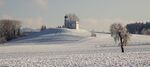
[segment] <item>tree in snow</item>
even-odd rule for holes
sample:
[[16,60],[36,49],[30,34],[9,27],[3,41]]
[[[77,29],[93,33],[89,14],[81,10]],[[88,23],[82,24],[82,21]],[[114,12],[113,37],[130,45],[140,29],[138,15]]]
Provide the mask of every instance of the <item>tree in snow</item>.
[[120,23],[115,23],[111,25],[110,28],[111,36],[114,38],[115,42],[120,41],[119,46],[120,44],[122,52],[124,52],[124,50],[123,46],[126,46],[129,39],[130,39],[130,35],[127,30],[125,26],[124,28]]
[[44,25],[41,26],[41,31],[46,30],[46,26]]
[[79,21],[79,18],[75,15],[77,14],[73,14],[69,13],[71,14],[67,14],[64,16],[68,18],[68,20],[73,21]]
[[150,29],[145,29],[145,28],[140,32],[145,35],[150,35]]
[[21,27],[21,22],[16,20],[0,20],[0,36],[1,40],[7,39],[5,40],[7,41],[17,37],[21,35],[20,29]]

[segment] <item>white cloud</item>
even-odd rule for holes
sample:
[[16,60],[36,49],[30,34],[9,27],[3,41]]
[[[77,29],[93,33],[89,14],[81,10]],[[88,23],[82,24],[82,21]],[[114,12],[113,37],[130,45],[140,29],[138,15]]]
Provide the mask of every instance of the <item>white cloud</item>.
[[33,4],[34,2],[38,7],[46,9],[47,7],[48,9],[48,0],[33,0]]

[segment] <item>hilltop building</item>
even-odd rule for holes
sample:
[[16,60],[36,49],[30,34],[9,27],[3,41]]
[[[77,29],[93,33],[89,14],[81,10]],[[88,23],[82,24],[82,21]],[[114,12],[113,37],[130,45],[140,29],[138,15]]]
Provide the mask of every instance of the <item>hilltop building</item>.
[[78,17],[74,14],[68,14],[64,16],[64,27],[66,28],[73,29],[77,29],[78,31],[79,27],[79,21]]

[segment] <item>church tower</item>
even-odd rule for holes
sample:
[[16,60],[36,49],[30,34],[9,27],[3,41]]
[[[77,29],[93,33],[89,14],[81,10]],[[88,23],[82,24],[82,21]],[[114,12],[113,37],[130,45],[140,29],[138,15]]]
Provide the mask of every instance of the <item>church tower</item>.
[[77,16],[73,14],[67,14],[69,15],[65,15],[64,18],[64,27],[70,29],[77,29],[78,31],[79,27],[79,20]]

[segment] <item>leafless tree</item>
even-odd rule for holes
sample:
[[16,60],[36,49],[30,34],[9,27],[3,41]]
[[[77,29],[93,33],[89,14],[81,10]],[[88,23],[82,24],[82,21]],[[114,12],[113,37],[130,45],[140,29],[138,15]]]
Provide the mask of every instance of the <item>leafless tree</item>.
[[16,20],[9,20],[5,19],[7,20],[0,20],[0,37],[7,40],[7,41],[17,37],[21,35],[20,32],[21,34],[20,30],[21,26],[21,22]]
[[130,35],[127,30],[125,26],[124,28],[120,23],[115,23],[111,25],[110,28],[111,36],[114,38],[115,42],[120,41],[120,43],[119,43],[121,47],[122,52],[124,52],[124,50],[123,46],[126,46],[129,39],[130,39]]

